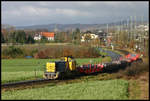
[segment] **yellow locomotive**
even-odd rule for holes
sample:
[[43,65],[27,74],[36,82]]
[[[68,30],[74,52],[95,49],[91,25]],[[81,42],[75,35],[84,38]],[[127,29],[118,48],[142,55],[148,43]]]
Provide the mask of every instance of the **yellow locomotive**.
[[63,57],[62,60],[53,62],[47,62],[46,65],[46,71],[44,73],[44,78],[47,79],[56,79],[60,77],[66,73],[68,73],[76,70],[76,62],[74,58],[70,56],[66,56],[68,57]]

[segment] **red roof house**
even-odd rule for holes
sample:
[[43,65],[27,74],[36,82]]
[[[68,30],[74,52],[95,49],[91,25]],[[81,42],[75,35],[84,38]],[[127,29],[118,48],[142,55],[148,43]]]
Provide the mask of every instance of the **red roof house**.
[[55,33],[53,32],[41,32],[40,34],[41,36],[45,36],[45,37],[49,39],[47,40],[54,40]]

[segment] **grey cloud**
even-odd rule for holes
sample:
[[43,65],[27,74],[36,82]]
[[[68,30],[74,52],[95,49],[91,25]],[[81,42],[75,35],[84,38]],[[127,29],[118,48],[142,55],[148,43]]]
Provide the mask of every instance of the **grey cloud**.
[[36,24],[63,23],[102,23],[112,21],[116,21],[121,18],[126,18],[130,16],[136,15],[138,19],[141,15],[144,15],[147,20],[148,18],[148,6],[149,8],[148,2],[101,2],[95,1],[97,2],[41,2],[43,1],[29,2],[22,1],[20,2],[2,2],[2,23],[14,25],[25,25]]

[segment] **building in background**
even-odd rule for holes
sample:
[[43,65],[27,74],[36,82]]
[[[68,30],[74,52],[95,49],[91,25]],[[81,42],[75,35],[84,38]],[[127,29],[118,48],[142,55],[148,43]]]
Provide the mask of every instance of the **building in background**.
[[97,32],[96,33],[99,37],[101,41],[105,42],[107,38],[107,33],[101,30],[100,30]]
[[141,31],[141,30],[145,31],[149,31],[149,25],[138,25],[136,28],[136,29]]
[[34,40],[41,40],[42,36],[46,37],[48,40],[53,41],[54,41],[55,33],[53,32],[40,32],[40,34],[36,34],[34,37]]
[[87,39],[87,41],[99,38],[99,36],[93,33],[84,33],[81,38],[81,42],[85,42]]
[[36,34],[34,37],[34,40],[41,40],[41,35],[40,34]]
[[54,39],[55,33],[53,32],[41,32],[40,35],[45,37],[49,40],[54,41]]

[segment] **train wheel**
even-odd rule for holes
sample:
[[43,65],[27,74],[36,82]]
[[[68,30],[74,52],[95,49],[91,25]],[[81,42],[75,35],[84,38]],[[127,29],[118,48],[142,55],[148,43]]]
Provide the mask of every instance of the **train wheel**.
[[56,73],[46,73],[42,76],[46,79],[57,79],[59,77],[59,73],[58,72]]

